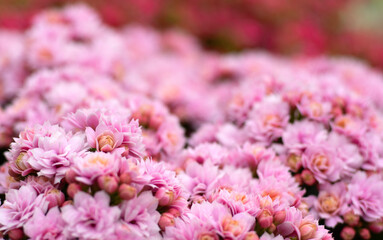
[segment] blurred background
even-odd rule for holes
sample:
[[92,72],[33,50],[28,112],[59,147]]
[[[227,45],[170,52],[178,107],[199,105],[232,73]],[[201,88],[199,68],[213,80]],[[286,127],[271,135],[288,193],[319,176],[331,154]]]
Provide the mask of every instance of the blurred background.
[[383,69],[383,1],[379,0],[257,0],[189,0],[185,1],[177,0],[90,0],[86,1],[60,0],[0,0],[0,27],[14,29],[25,29],[36,12],[47,7],[58,7],[68,3],[81,2],[86,2],[97,10],[105,22],[116,27],[131,23],[138,23],[153,26],[159,29],[174,27],[182,29],[198,37],[204,46],[208,49],[226,52],[231,51],[238,51],[245,48],[255,48],[288,55],[300,55],[309,56],[325,54],[354,56],[365,60],[374,66]]

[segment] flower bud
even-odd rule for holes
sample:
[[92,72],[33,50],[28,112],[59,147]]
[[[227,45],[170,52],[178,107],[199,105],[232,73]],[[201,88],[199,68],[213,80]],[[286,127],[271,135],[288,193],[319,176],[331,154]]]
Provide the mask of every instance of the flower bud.
[[253,231],[249,232],[245,235],[245,236],[244,240],[259,240],[259,238],[257,234]]
[[119,195],[121,199],[128,200],[129,200],[135,197],[137,190],[133,187],[127,184],[121,184],[118,191],[119,191]]
[[380,220],[375,221],[369,224],[369,229],[374,233],[379,233],[383,231],[383,222],[380,218]]
[[295,181],[300,185],[304,184],[303,183],[302,178],[300,174],[296,174],[295,176],[294,174]]
[[169,226],[173,226],[175,225],[174,216],[172,214],[168,213],[163,213],[160,218],[159,223],[158,223],[161,229],[164,230],[165,230],[165,228]]
[[301,160],[301,156],[294,154],[290,154],[287,159],[287,164],[293,172],[298,172],[300,169],[302,165]]
[[277,230],[275,229],[277,229],[275,224],[273,222],[267,230],[270,234],[271,233],[275,231]]
[[126,172],[124,174],[123,172],[120,176],[120,181],[121,183],[130,184],[132,182],[132,178],[130,174],[131,173]]
[[173,191],[172,190],[168,190],[164,188],[159,188],[156,193],[155,196],[159,201],[159,205],[162,206],[166,206],[170,205],[174,202],[175,198],[175,195]]
[[302,180],[306,185],[310,186],[314,185],[316,181],[314,176],[310,170],[305,169],[305,170],[302,171],[301,176]]
[[352,240],[355,236],[356,232],[355,231],[352,227],[347,226],[343,228],[340,234],[341,238],[344,240]]
[[75,194],[81,190],[81,188],[79,184],[75,183],[71,183],[71,185],[70,183],[67,189],[67,194],[72,198],[74,198]]
[[76,179],[76,174],[74,170],[73,169],[69,169],[66,173],[65,175],[65,179],[67,183],[72,183],[76,182],[75,177]]
[[266,228],[270,227],[273,221],[273,218],[269,210],[267,209],[265,209],[258,215],[257,220],[259,224],[262,228]]
[[62,192],[55,188],[53,188],[47,192],[45,198],[49,203],[48,207],[49,209],[56,206],[61,206],[65,200],[65,196]]
[[23,231],[19,228],[17,229],[13,229],[8,232],[8,235],[11,240],[18,240],[22,239],[24,235]]
[[360,237],[365,240],[369,240],[371,238],[371,234],[369,230],[366,228],[362,228],[359,232]]
[[349,211],[343,215],[344,222],[349,225],[353,227],[358,225],[360,217],[357,215],[351,210]]
[[98,177],[97,182],[99,187],[106,192],[110,194],[114,193],[117,190],[118,186],[118,182],[116,178],[112,176],[104,175],[106,176],[102,176]]
[[305,240],[313,238],[315,234],[318,229],[317,225],[314,223],[310,222],[306,222],[306,223],[301,224],[299,228],[301,235],[301,240]]
[[109,152],[113,150],[115,146],[115,140],[112,132],[108,131],[104,133],[97,137],[98,147],[99,149],[97,150],[105,152]]
[[167,212],[171,214],[176,217],[179,217],[181,215],[179,210],[175,208],[170,208]]
[[278,225],[284,222],[286,217],[286,211],[284,210],[280,210],[282,211],[277,211],[274,215],[274,222],[277,226]]

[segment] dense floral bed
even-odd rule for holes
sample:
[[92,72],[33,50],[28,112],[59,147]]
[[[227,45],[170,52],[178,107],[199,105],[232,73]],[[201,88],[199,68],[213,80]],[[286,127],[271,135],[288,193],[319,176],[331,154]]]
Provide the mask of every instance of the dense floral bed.
[[219,239],[274,240],[293,239],[299,240],[320,239],[370,239],[383,231],[383,154],[382,75],[351,59],[287,59],[262,53],[248,51],[236,54],[221,55],[202,50],[193,38],[177,31],[159,32],[138,26],[129,26],[120,30],[111,29],[103,24],[92,10],[81,4],[60,9],[41,12],[26,32],[0,31],[0,74],[1,84],[0,141],[6,160],[0,171],[0,189],[3,199],[0,209],[0,230],[4,238],[17,239]]

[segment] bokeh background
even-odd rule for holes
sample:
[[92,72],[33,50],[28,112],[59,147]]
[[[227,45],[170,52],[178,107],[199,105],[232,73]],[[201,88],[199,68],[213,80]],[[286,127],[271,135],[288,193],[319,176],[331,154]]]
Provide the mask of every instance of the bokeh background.
[[140,23],[162,29],[173,27],[180,28],[197,36],[206,48],[221,51],[238,51],[245,48],[256,48],[289,55],[306,55],[310,56],[326,54],[354,56],[365,60],[374,66],[383,69],[383,0],[322,0],[318,1],[296,0],[145,0],[90,0],[86,1],[58,0],[0,0],[0,28],[23,29],[27,28],[33,15],[44,7],[58,7],[68,3],[85,2],[94,7],[108,24],[118,27],[132,23]]

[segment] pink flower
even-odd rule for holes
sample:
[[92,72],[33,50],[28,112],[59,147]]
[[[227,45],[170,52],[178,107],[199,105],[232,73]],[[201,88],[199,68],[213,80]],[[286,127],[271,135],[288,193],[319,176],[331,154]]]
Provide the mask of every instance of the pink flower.
[[79,191],[74,198],[74,205],[67,205],[62,208],[62,217],[66,225],[65,231],[68,235],[69,238],[92,239],[101,239],[107,236],[111,236],[113,235],[119,219],[121,211],[118,207],[109,207],[110,197],[104,192],[97,192],[94,197],[84,192]]
[[24,230],[25,234],[29,236],[32,239],[55,239],[62,240],[67,239],[63,232],[65,227],[65,223],[62,218],[60,211],[57,207],[50,209],[46,215],[44,213],[40,208],[36,209],[32,218],[28,220],[28,221],[24,226]]
[[282,137],[284,130],[288,123],[289,117],[289,108],[287,103],[283,102],[279,99],[270,98],[270,99],[264,101],[256,104],[253,108],[249,118],[246,123],[245,128],[247,131],[248,138],[268,144],[280,137]]
[[110,152],[117,148],[122,144],[123,138],[123,134],[110,127],[107,126],[102,123],[96,127],[95,132],[92,128],[88,127],[86,129],[87,138],[89,146],[96,149],[97,151]]
[[60,182],[71,165],[74,157],[83,154],[86,148],[84,141],[84,136],[80,134],[72,135],[71,133],[67,134],[63,129],[56,125],[51,126],[48,122],[43,125],[37,125],[32,129],[28,129],[24,132],[20,134],[20,138],[16,138],[14,143],[12,144],[9,157],[11,164],[10,166],[13,172],[25,176],[32,172],[37,172],[38,176],[45,176],[54,179],[54,183]]
[[322,219],[325,219],[326,226],[333,228],[339,223],[344,222],[340,216],[344,214],[347,209],[347,204],[345,196],[346,192],[346,188],[344,183],[340,182],[333,185],[329,184],[325,184],[320,186],[320,191],[318,197],[312,197],[314,201],[313,203],[314,211],[314,216],[318,216]]
[[124,201],[120,206],[121,210],[121,226],[117,227],[116,233],[120,238],[124,237],[134,239],[160,239],[160,229],[158,224],[160,217],[160,213],[156,211],[158,204],[158,200],[154,197],[150,191],[145,191],[139,195],[139,196],[128,201]]
[[324,141],[327,137],[327,132],[321,124],[306,120],[302,120],[304,121],[295,122],[291,125],[288,125],[285,132],[284,132],[282,137],[284,146],[291,151],[300,151],[305,149],[310,144]]
[[333,182],[339,180],[342,169],[342,162],[336,154],[336,152],[326,144],[322,142],[322,144],[311,145],[307,147],[305,151],[302,156],[302,166],[305,168],[310,170],[313,174],[315,178],[319,183],[323,183],[327,181]]
[[348,186],[347,198],[352,210],[357,214],[362,216],[366,221],[371,222],[380,219],[383,215],[383,183],[382,179],[380,175],[376,175],[368,176],[363,172],[357,172],[353,177],[350,184]]
[[0,208],[0,231],[8,232],[10,230],[18,228],[23,227],[26,222],[33,216],[35,209],[39,208],[44,214],[47,210],[48,206],[48,202],[46,202],[42,194],[38,195],[36,191],[30,186],[26,185],[21,187],[17,190],[13,189],[9,190],[6,195],[6,199]]
[[99,176],[108,175],[116,175],[118,171],[119,165],[120,160],[117,154],[106,153],[102,152],[89,152],[83,157],[79,157],[75,158],[73,167],[76,174],[76,180],[83,183],[88,185],[92,185]]

